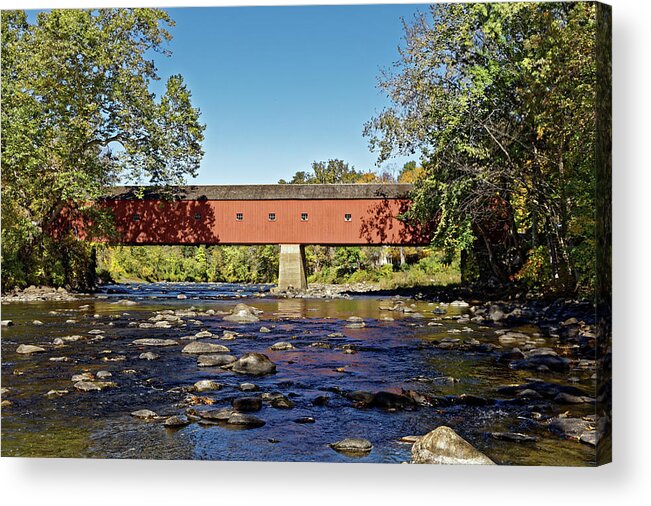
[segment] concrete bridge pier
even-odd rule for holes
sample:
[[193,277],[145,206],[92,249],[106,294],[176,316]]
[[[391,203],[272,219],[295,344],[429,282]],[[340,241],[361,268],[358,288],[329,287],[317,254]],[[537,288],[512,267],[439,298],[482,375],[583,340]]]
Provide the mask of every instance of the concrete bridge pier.
[[307,281],[306,274],[304,245],[300,244],[280,244],[279,271],[278,290],[286,290],[290,288],[302,290],[307,288]]

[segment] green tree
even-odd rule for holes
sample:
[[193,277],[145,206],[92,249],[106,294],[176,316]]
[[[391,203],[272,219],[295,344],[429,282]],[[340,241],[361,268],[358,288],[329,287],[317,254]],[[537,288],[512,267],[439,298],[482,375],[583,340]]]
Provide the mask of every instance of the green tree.
[[[311,166],[311,172],[301,171],[296,172],[288,184],[329,184],[352,183],[360,182],[359,180],[363,177],[364,173],[357,170],[352,166],[340,159],[331,159],[327,161],[313,162]],[[281,179],[278,184],[287,184],[287,180]]]
[[92,276],[79,276],[80,271],[90,272],[90,246],[77,240],[74,228],[62,229],[62,213],[67,213],[65,223],[74,223],[74,218],[86,218],[87,240],[110,233],[110,219],[88,204],[101,195],[105,185],[125,180],[153,185],[182,184],[187,176],[195,176],[203,153],[201,146],[204,127],[199,121],[199,110],[192,105],[190,93],[180,75],[170,76],[159,100],[152,90],[152,83],[160,79],[151,55],[158,53],[170,56],[165,44],[172,39],[167,29],[173,22],[165,11],[153,9],[102,9],[98,10],[56,10],[38,13],[36,24],[29,24],[24,11],[2,11],[2,277],[4,287],[29,283],[64,284],[83,286],[92,283]]
[[[394,154],[421,152],[424,177],[417,180],[412,216],[438,223],[434,243],[449,250],[481,251],[480,272],[505,281],[515,274],[533,273],[535,283],[557,283],[560,287],[573,289],[577,284],[590,286],[594,271],[594,223],[595,35],[595,9],[593,3],[436,4],[410,24],[405,24],[405,43],[394,71],[384,75],[380,85],[394,103],[364,127],[372,149],[377,150],[381,162]],[[548,270],[535,272],[527,264],[529,256]],[[547,259],[540,263],[540,253]]]

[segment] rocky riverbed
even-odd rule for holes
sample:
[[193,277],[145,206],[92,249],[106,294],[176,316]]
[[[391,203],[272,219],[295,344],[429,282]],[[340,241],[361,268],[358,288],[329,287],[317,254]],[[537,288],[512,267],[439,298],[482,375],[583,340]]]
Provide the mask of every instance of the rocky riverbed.
[[40,299],[24,302],[3,298],[2,327],[2,456],[41,456],[355,462],[455,462],[508,464],[593,465],[600,424],[595,414],[595,334],[592,307],[582,302],[525,300],[480,302],[469,298],[440,302],[427,295],[401,296],[324,292],[324,297],[278,297],[266,285],[142,284],[107,286],[101,293],[72,300]]

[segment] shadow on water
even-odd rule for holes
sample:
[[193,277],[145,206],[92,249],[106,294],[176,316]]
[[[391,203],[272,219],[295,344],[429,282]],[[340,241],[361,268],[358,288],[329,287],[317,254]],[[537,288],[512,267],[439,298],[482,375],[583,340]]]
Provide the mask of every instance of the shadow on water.
[[[3,317],[16,323],[2,332],[2,374],[3,398],[12,402],[2,410],[2,455],[7,456],[37,456],[184,459],[359,462],[401,462],[409,460],[411,446],[398,441],[403,436],[423,434],[442,424],[451,426],[497,462],[514,464],[589,465],[594,457],[591,447],[559,438],[531,419],[531,412],[541,408],[545,415],[553,415],[556,408],[550,403],[535,406],[508,402],[496,392],[501,386],[527,382],[532,373],[513,370],[496,360],[497,353],[437,347],[445,338],[472,338],[482,343],[497,343],[494,329],[456,322],[468,309],[443,305],[444,314],[437,314],[438,305],[422,301],[404,302],[423,318],[407,313],[381,311],[387,301],[370,295],[344,299],[277,299],[269,296],[267,285],[167,284],[112,285],[96,296],[73,302],[3,304]],[[246,395],[238,389],[241,383],[254,382],[260,390],[254,394],[277,392],[292,400],[294,409],[277,409],[266,403],[255,415],[267,422],[262,428],[232,431],[221,425],[205,426],[194,423],[177,430],[166,429],[160,422],[139,421],[129,416],[132,411],[146,408],[166,416],[185,412],[179,404],[189,395],[210,398],[214,408],[228,407],[233,399]],[[215,334],[200,341],[226,345],[235,357],[253,351],[264,353],[278,366],[276,375],[252,377],[213,367],[197,367],[196,356],[180,353],[185,337],[203,330]],[[419,406],[415,409],[393,412],[357,407],[344,393],[359,390],[400,392],[405,389],[429,396],[456,396],[470,394],[493,400],[486,405]],[[117,387],[95,392],[76,392],[70,379],[75,373],[109,371]],[[359,458],[334,452],[328,445],[346,437],[364,437],[375,445],[370,453]],[[225,322],[221,316],[240,301],[261,309],[260,322],[243,324]],[[139,328],[140,323],[151,324],[150,318],[164,310],[183,310],[182,323],[166,328]],[[536,436],[538,442],[521,444],[492,439],[487,432],[520,432]],[[212,379],[223,385],[221,390],[202,393],[179,391],[201,379]],[[132,341],[139,338],[177,339],[179,345],[164,347],[133,346]],[[26,356],[15,353],[19,343],[43,346],[47,351]],[[54,338],[80,334],[87,338],[53,347]],[[272,351],[269,346],[282,340],[293,344],[294,350]],[[549,375],[543,379],[569,385],[566,375]],[[351,315],[364,319],[365,327],[348,327]],[[589,392],[593,387],[589,378],[582,377],[578,385]],[[147,350],[161,356],[151,361],[138,359]],[[219,339],[226,330],[240,334],[233,340]],[[68,390],[60,397],[45,396],[51,390]],[[439,383],[428,379],[450,377],[456,381]],[[303,417],[314,417],[314,423],[295,423]],[[67,356],[67,361],[49,360]],[[211,308],[216,314],[202,313]],[[31,324],[37,318],[43,325]]]

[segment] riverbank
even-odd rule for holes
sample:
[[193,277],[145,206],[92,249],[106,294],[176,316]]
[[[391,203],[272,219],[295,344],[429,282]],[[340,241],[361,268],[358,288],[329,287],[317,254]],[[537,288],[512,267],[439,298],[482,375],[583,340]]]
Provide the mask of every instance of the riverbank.
[[88,293],[70,292],[62,287],[57,288],[42,286],[37,287],[33,285],[24,289],[14,289],[6,293],[2,294],[2,303],[15,302],[55,301],[71,301],[78,300],[83,296],[88,296]]

